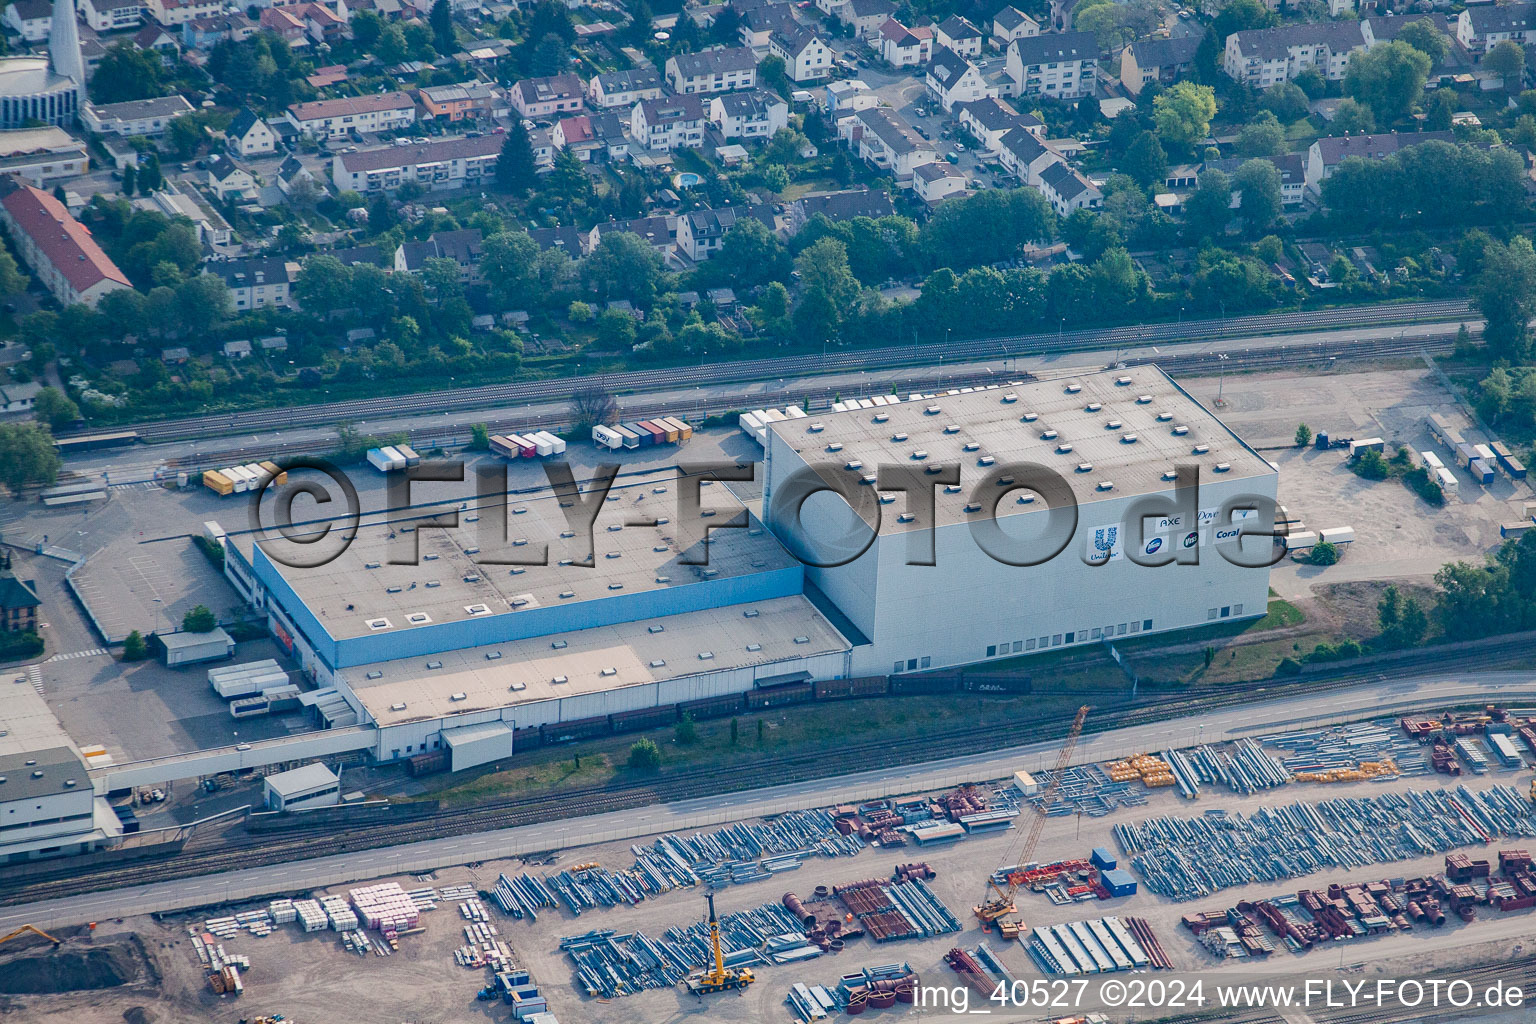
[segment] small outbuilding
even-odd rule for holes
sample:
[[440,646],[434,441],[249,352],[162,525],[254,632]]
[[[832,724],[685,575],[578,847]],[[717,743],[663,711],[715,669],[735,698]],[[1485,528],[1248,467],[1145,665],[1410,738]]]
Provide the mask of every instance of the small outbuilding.
[[168,668],[229,658],[233,655],[236,641],[220,626],[213,630],[205,633],[179,632],[156,636],[163,649],[165,662]]
[[340,802],[339,777],[322,763],[316,762],[296,769],[268,776],[264,780],[264,802],[268,809],[275,811],[288,811],[335,805]]
[[1137,880],[1125,869],[1115,868],[1101,872],[1101,882],[1112,898],[1135,895],[1137,891]]

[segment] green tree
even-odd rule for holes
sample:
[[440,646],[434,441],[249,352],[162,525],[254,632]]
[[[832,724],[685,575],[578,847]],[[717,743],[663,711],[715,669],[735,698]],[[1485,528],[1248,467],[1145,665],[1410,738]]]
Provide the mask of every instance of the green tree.
[[1406,44],[1426,55],[1430,60],[1432,68],[1438,66],[1444,62],[1451,49],[1451,44],[1448,36],[1436,28],[1434,22],[1428,18],[1420,18],[1410,21],[1397,31],[1396,40]]
[[490,447],[490,435],[488,426],[483,423],[476,423],[471,425],[471,439],[467,449],[474,451],[487,451]]
[[1518,361],[1525,359],[1530,347],[1529,322],[1536,313],[1536,252],[1527,236],[1517,235],[1506,245],[1491,240],[1484,251],[1483,264],[1472,289],[1473,303],[1486,318],[1484,340],[1496,357]]
[[577,300],[570,302],[567,311],[567,317],[572,323],[581,324],[590,322],[594,316],[592,308],[588,303]]
[[186,160],[195,154],[204,142],[206,137],[201,120],[197,115],[189,113],[173,119],[167,127],[166,136],[178,159]]
[[1153,132],[1144,130],[1132,141],[1120,163],[1120,168],[1144,188],[1161,188],[1167,178],[1168,162],[1166,153],[1159,139]]
[[1415,102],[1422,97],[1424,85],[1431,67],[1431,59],[1419,50],[1401,41],[1392,41],[1351,55],[1345,80],[1345,89],[1349,96],[1369,107],[1378,124],[1389,124],[1410,113]]
[[1276,84],[1265,91],[1260,100],[1262,108],[1272,113],[1282,122],[1289,123],[1299,120],[1307,115],[1309,108],[1309,101],[1305,92],[1293,82],[1287,81]]
[[634,344],[636,336],[636,326],[634,318],[623,310],[611,309],[599,314],[596,321],[596,341],[604,351],[626,351]]
[[208,273],[199,273],[188,278],[176,287],[176,302],[179,322],[187,330],[198,335],[205,335],[216,325],[229,318],[234,312],[234,301],[229,288],[222,278]]
[[383,19],[374,11],[365,8],[350,14],[349,23],[354,44],[361,53],[371,53],[384,29]]
[[1240,155],[1251,157],[1269,157],[1279,155],[1285,151],[1287,133],[1274,114],[1265,109],[1239,131],[1236,141],[1236,148]]
[[348,267],[335,256],[323,253],[305,257],[294,283],[293,291],[302,309],[309,314],[323,317],[350,306],[352,297],[352,275]]
[[691,715],[684,712],[675,727],[675,742],[680,746],[691,746],[697,743],[698,739],[697,727]]
[[182,625],[183,631],[191,633],[208,633],[217,628],[217,619],[213,612],[204,605],[198,604],[184,614]]
[[850,301],[857,292],[859,285],[849,266],[846,246],[839,239],[823,238],[805,249],[795,260],[795,266],[800,275],[801,283],[807,294],[819,293],[838,306]]
[[495,178],[497,187],[502,192],[519,196],[525,195],[537,185],[537,167],[529,135],[520,118],[512,118],[496,164]]
[[1486,72],[1499,76],[1507,93],[1514,94],[1522,88],[1525,69],[1525,57],[1523,47],[1519,43],[1507,39],[1498,43],[1485,54],[1480,65]]
[[452,18],[452,11],[449,0],[435,0],[429,12],[429,24],[432,31],[434,44],[439,53],[447,55],[455,52],[457,47]]
[[1268,160],[1256,159],[1247,161],[1239,167],[1231,182],[1232,191],[1241,195],[1239,212],[1251,235],[1260,234],[1279,219],[1282,209],[1281,177],[1275,165]]
[[148,657],[149,652],[145,639],[141,633],[135,629],[130,632],[124,639],[122,653],[122,660],[129,662],[141,661]]
[[[1424,104],[1424,112],[1426,116],[1425,129],[1432,131],[1450,131],[1454,123],[1454,116],[1459,106],[1458,98],[1454,90],[1446,88],[1437,88],[1430,93]],[[1529,145],[1536,145],[1536,119],[1529,115],[1522,115],[1517,121],[1517,142]],[[1531,131],[1523,141],[1518,135],[1521,120],[1531,122]]]
[[538,274],[540,255],[538,245],[527,233],[520,231],[502,231],[486,237],[482,245],[481,275],[489,285],[491,293],[496,302],[505,308],[524,308],[536,304],[542,296]]
[[1352,135],[1369,133],[1375,130],[1375,117],[1370,107],[1351,98],[1346,98],[1337,105],[1333,119],[1327,124],[1327,134],[1331,136]]
[[1187,81],[1180,81],[1157,95],[1154,101],[1154,118],[1158,132],[1162,139],[1186,150],[1209,135],[1210,123],[1217,111],[1214,89]]
[[630,746],[627,763],[630,770],[637,773],[651,774],[659,771],[662,763],[662,754],[660,749],[654,741],[648,738],[642,738]]
[[585,284],[603,298],[628,298],[636,303],[647,306],[652,302],[663,275],[662,258],[647,241],[630,232],[608,232],[591,253],[581,261],[581,271]]
[[130,197],[134,195],[137,185],[136,165],[130,163],[125,165],[122,171],[122,191],[125,196]]
[[107,48],[89,79],[90,98],[95,102],[103,104],[145,99],[161,95],[161,81],[164,66],[157,52],[138,49],[131,41],[118,41]]
[[773,280],[787,280],[790,263],[789,253],[776,234],[757,218],[744,218],[736,221],[723,238],[720,252],[699,270],[708,281],[751,287]]
[[1219,46],[1225,43],[1225,39],[1232,32],[1271,27],[1277,22],[1277,15],[1270,11],[1261,0],[1231,0],[1213,20],[1210,34]]
[[34,412],[36,417],[54,429],[68,426],[78,419],[80,414],[79,408],[70,398],[57,388],[49,386],[39,391],[34,400]]
[[1312,547],[1309,559],[1310,564],[1321,566],[1331,566],[1338,562],[1340,554],[1337,546],[1331,542],[1319,541]]
[[1313,438],[1313,431],[1307,424],[1302,423],[1298,425],[1295,434],[1295,442],[1297,447],[1304,448],[1310,444]]
[[1200,177],[1199,188],[1185,203],[1185,217],[1188,230],[1192,237],[1198,239],[1222,234],[1231,216],[1232,186],[1230,177],[1218,170],[1209,170]]
[[0,482],[4,482],[17,499],[21,498],[23,489],[29,486],[47,486],[55,482],[62,463],[53,442],[51,434],[45,426],[35,423],[21,424],[0,424]]

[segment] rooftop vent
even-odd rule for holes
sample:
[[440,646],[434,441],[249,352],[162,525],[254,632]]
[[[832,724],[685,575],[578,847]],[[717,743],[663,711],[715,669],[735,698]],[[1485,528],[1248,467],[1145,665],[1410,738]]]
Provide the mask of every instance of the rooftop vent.
[[1074,383],[1068,383],[1065,388],[1065,393],[1070,394],[1078,394],[1081,390],[1081,385]]
[[861,475],[860,484],[866,486],[874,486],[877,482],[877,475],[872,473]]
[[502,658],[502,652],[498,650],[496,651],[490,651],[485,653],[485,660],[498,660]]
[[995,457],[988,455],[984,456],[980,456],[977,461],[979,466],[992,466],[995,462]]
[[821,433],[824,429],[824,424],[818,421],[810,423],[807,430],[811,433]]
[[666,493],[667,489],[665,486],[657,486],[652,488],[652,494],[661,494]]
[[964,507],[965,512],[970,513],[979,512],[982,508],[982,504],[979,502],[967,502]]
[[1093,468],[1093,464],[1088,462],[1084,462],[1078,464],[1075,468],[1076,472],[1081,473],[1091,472]]
[[1173,414],[1170,412],[1161,412],[1156,417],[1158,422],[1165,422],[1169,421],[1173,418]]
[[670,582],[670,576],[664,575],[659,575],[655,577],[655,582],[660,583],[666,583]]
[[605,558],[610,559],[615,559],[621,557],[621,552],[609,552],[605,554]]
[[800,645],[808,644],[810,642],[810,638],[806,636],[797,636],[793,638],[793,643]]
[[754,618],[759,617],[760,612],[756,609],[748,609],[743,612],[743,618]]
[[841,451],[843,448],[843,444],[838,442],[834,442],[827,445],[826,450],[833,453]]
[[623,528],[622,524],[614,524],[608,526],[607,529],[608,532],[620,532]]
[[1137,404],[1150,404],[1154,398],[1150,395],[1139,395],[1136,400]]
[[1128,386],[1133,382],[1133,378],[1129,376],[1121,376],[1116,378],[1115,383],[1118,386]]
[[552,649],[564,649],[568,647],[568,642],[564,640],[556,640],[551,643]]
[[654,668],[660,668],[665,667],[666,663],[664,659],[654,659],[649,662],[649,667]]
[[441,587],[441,580],[432,579],[434,580],[429,580],[423,585],[428,589]]
[[670,521],[669,517],[659,517],[654,520],[653,525],[657,527],[667,525]]
[[515,507],[511,510],[514,515],[519,515],[524,514],[528,511],[526,507]]
[[698,660],[711,660],[715,657],[712,651],[703,651],[698,654]]
[[712,578],[719,575],[720,570],[713,568],[706,568],[701,571],[700,575],[704,578]]
[[746,650],[749,652],[760,652],[763,646],[759,643],[753,643],[746,646]]
[[437,670],[442,668],[443,663],[439,660],[431,660],[426,663],[426,668],[430,670]]
[[1034,412],[1026,412],[1021,418],[1021,422],[1033,422],[1037,420],[1038,414]]
[[945,493],[950,494],[956,494],[961,492],[962,488],[957,485],[947,485],[945,488]]
[[1058,432],[1053,429],[1048,429],[1041,432],[1040,436],[1042,440],[1052,440],[1058,438]]
[[941,411],[941,407],[935,404],[927,406],[924,411],[926,415],[938,415]]
[[560,599],[567,599],[574,598],[575,595],[573,591],[563,591],[558,594]]
[[450,701],[455,702],[462,701],[467,699],[467,693],[461,692],[450,694]]
[[527,569],[520,567],[514,567],[509,570],[509,575],[519,575],[525,573]]
[[551,678],[551,683],[557,685],[563,684],[569,681],[568,676],[564,675],[557,675]]
[[[470,573],[462,576],[462,581],[468,583],[477,583],[481,581],[480,574]],[[476,553],[479,549],[466,549],[466,553]]]
[[966,442],[963,446],[963,451],[972,452],[979,450],[979,442]]
[[416,625],[429,623],[432,621],[430,616],[426,613],[417,612],[419,613],[411,613],[406,616],[408,622]]
[[509,685],[509,691],[514,692],[519,692],[526,689],[526,684],[522,682],[515,682]]
[[367,620],[367,625],[370,630],[376,631],[391,628],[391,623],[389,619],[385,618],[376,618]]
[[515,538],[513,541],[513,546],[526,546],[528,542],[527,538]]
[[896,494],[885,492],[879,493],[879,502],[882,504],[891,504],[895,502],[896,498]]
[[648,627],[648,632],[654,634],[660,633],[665,631],[664,625],[656,624]]
[[889,421],[889,413],[877,413],[873,418],[873,422],[877,423],[884,423]]
[[1035,500],[1035,495],[1030,493],[1020,494],[1015,503],[1023,505],[1032,504]]
[[600,676],[605,677],[611,677],[616,675],[618,671],[616,667],[608,667],[600,670]]
[[1106,429],[1114,430],[1119,429],[1123,426],[1122,421],[1118,420],[1111,420],[1106,423]]
[[1057,445],[1056,452],[1062,454],[1070,453],[1073,449],[1072,444],[1064,442]]
[[1201,454],[1207,454],[1209,451],[1209,445],[1203,444],[1198,444],[1193,447],[1192,454],[1200,455]]
[[365,562],[365,569],[371,570],[380,568],[381,563],[374,561],[369,562]]
[[1230,471],[1231,467],[1230,463],[1223,462],[1215,465],[1213,470],[1218,473],[1225,473]]
[[1114,490],[1114,482],[1105,480],[1107,481],[1100,481],[1097,485],[1096,489],[1100,492]]
[[1180,424],[1173,427],[1171,433],[1175,436],[1183,436],[1187,434],[1189,430],[1188,426]]
[[892,435],[891,440],[894,442],[903,442],[909,439],[909,435],[903,431]]
[[394,712],[398,712],[406,710],[407,705],[403,702],[398,702],[390,705],[390,710]]
[[1016,402],[1018,398],[1017,393],[1010,392],[1001,397],[1002,403],[1009,404]]
[[951,434],[958,433],[960,429],[960,426],[956,424],[949,424],[944,427],[944,434]]
[[915,514],[908,512],[898,514],[897,521],[900,523],[909,523],[915,521]]
[[624,585],[616,582],[608,584],[608,589],[611,591],[615,591],[623,589]]
[[915,460],[923,460],[927,458],[929,453],[925,450],[918,449],[912,452],[911,457]]
[[1138,440],[1138,436],[1133,433],[1129,433],[1122,435],[1121,442],[1125,444],[1135,444]]
[[1097,402],[1090,402],[1085,407],[1085,411],[1092,412],[1096,412],[1102,410],[1102,404]]
[[560,535],[561,537],[566,539],[573,538],[575,535],[574,531],[562,531]]
[[1171,481],[1178,479],[1178,472],[1174,469],[1167,469],[1162,474],[1162,480]]
[[386,587],[386,593],[392,593],[390,594],[398,593],[402,592],[402,587],[396,585]]
[[366,673],[366,678],[371,679],[375,679],[382,678],[383,674],[381,670],[372,670]]
[[862,462],[859,460],[850,460],[845,463],[845,469],[849,471],[857,471],[862,469]]

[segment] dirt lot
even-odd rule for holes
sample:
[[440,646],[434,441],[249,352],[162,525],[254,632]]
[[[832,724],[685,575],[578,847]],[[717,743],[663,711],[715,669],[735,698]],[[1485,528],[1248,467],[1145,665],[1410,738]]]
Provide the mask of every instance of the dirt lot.
[[[303,934],[290,924],[261,939],[243,933],[224,947],[252,958],[244,998],[215,997],[206,985],[187,933],[205,914],[102,924],[93,941],[98,945],[121,942],[124,935],[137,934],[165,980],[157,990],[143,985],[68,994],[11,997],[25,1021],[115,1024],[130,1007],[145,1006],[157,1022],[230,1024],[239,1019],[278,1011],[300,1024],[327,1024],[340,1020],[474,1022],[505,1019],[505,1007],[474,1002],[488,974],[455,966],[451,952],[464,942],[455,905],[446,903],[423,917],[425,932],[402,937],[400,952],[388,959],[345,952],[334,932]],[[716,898],[722,913],[774,902],[787,890],[807,895],[814,886],[889,874],[891,863],[924,859],[939,872],[933,886],[966,928],[963,934],[877,946],[859,939],[840,954],[799,965],[762,967],[757,985],[744,995],[724,995],[702,1005],[677,990],[651,991],[606,1003],[577,995],[569,963],[557,949],[558,938],[595,928],[640,929],[653,936],[702,915],[700,891],[677,891],[632,907],[588,911],[578,920],[563,912],[542,914],[538,923],[516,922],[491,911],[496,924],[563,1022],[609,1024],[642,1020],[788,1021],[784,995],[794,981],[828,984],[863,966],[906,961],[930,984],[954,984],[942,957],[950,947],[988,941],[1019,979],[1041,976],[1022,947],[979,932],[967,909],[980,896],[984,875],[1017,854],[1018,829],[964,840],[952,846],[884,852],[870,849],[853,858],[811,860],[796,872],[760,883],[729,887]],[[1530,942],[1536,910],[1499,915],[1484,909],[1474,923],[1365,940],[1296,956],[1281,951],[1262,964],[1218,964],[1177,924],[1181,914],[1299,889],[1301,881],[1227,890],[1206,900],[1176,904],[1145,893],[1112,901],[1057,907],[1041,896],[1020,894],[1020,913],[1032,925],[1117,914],[1147,917],[1176,966],[1217,981],[1243,975],[1300,972],[1331,975],[1342,966],[1365,972],[1425,972],[1508,957]],[[1194,815],[1213,808],[1250,811],[1264,805],[1457,784],[1436,777],[1332,787],[1294,785],[1266,796],[1244,797],[1210,790],[1195,806],[1166,789],[1151,793],[1149,804],[1097,819],[1050,819],[1037,858],[1084,856],[1094,845],[1112,847],[1111,824],[1163,813]],[[627,843],[570,851],[553,867],[494,861],[440,872],[430,884],[408,876],[395,879],[408,888],[466,883],[488,890],[500,870],[540,874],[594,860],[615,868],[632,863]],[[1310,878],[1305,884],[1429,873],[1441,868],[1438,856]],[[1498,782],[1525,786],[1530,774],[1504,771],[1466,783],[1475,790]]]

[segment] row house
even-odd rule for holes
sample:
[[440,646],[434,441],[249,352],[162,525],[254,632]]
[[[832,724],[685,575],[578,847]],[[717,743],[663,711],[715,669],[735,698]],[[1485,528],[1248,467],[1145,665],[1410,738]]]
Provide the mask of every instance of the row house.
[[222,13],[226,6],[224,0],[146,0],[145,10],[148,15],[161,25],[167,27],[176,27],[197,19],[214,17]]
[[788,126],[788,104],[775,93],[760,89],[728,93],[711,97],[708,110],[708,120],[718,128],[725,139],[767,139]]
[[822,217],[834,223],[845,222],[861,217],[877,220],[895,215],[895,207],[888,192],[865,189],[851,189],[842,191],[807,195],[787,205],[784,214],[784,227],[787,237],[794,237],[817,217]]
[[1513,3],[1508,5],[1469,6],[1459,14],[1455,28],[1456,38],[1470,53],[1481,55],[1502,41],[1513,41],[1523,46],[1529,41],[1536,41],[1536,3]]
[[579,115],[559,121],[551,131],[552,143],[557,150],[569,150],[582,162],[620,162],[628,158],[630,141],[619,115],[612,111],[602,111],[588,115]]
[[784,2],[763,4],[741,14],[740,38],[742,45],[752,50],[759,59],[770,52],[770,36],[782,28],[794,29],[797,25],[791,4]]
[[646,241],[652,248],[665,257],[671,253],[677,238],[680,216],[651,216],[622,221],[612,220],[596,224],[581,240],[581,251],[590,253],[600,245],[604,237],[615,234],[631,234]]
[[764,223],[771,232],[776,229],[774,212],[769,205],[694,210],[679,216],[676,231],[676,244],[679,252],[695,263],[707,260],[722,247],[726,235],[740,221],[754,219]]
[[1010,43],[1017,39],[1024,39],[1040,35],[1041,29],[1039,23],[1023,12],[1011,6],[1006,6],[993,17],[991,43],[997,50],[1006,52]]
[[1456,141],[1454,133],[1449,131],[1431,131],[1427,132],[1396,132],[1320,138],[1308,150],[1304,177],[1306,190],[1315,195],[1320,194],[1321,185],[1344,160],[1354,157],[1370,160],[1381,160],[1409,147],[1437,141],[1454,145]]
[[1009,44],[1006,60],[1007,73],[1015,84],[1015,95],[1028,97],[1041,96],[1058,99],[1075,99],[1093,94],[1095,86],[1098,52],[1097,40],[1091,33],[1067,32],[1035,36],[1015,40]]
[[[1287,153],[1279,156],[1264,159],[1275,167],[1280,176],[1282,204],[1289,206],[1300,205],[1305,199],[1306,153]],[[1192,188],[1198,184],[1198,177],[1212,170],[1219,170],[1232,177],[1243,164],[1248,162],[1248,158],[1234,157],[1205,161],[1198,167],[1198,174],[1193,181],[1188,181],[1183,187]],[[1240,208],[1240,193],[1234,193],[1233,209]]]
[[359,96],[292,104],[286,111],[287,120],[300,132],[318,139],[345,138],[349,131],[368,132],[393,131],[409,128],[416,120],[415,103],[407,93],[397,91]]
[[629,69],[598,74],[589,81],[587,91],[588,98],[593,108],[631,108],[641,100],[659,98],[662,94],[662,80],[658,70],[648,65],[641,68]]
[[266,122],[246,106],[240,110],[225,131],[226,146],[239,156],[248,157],[275,153],[278,138]]
[[21,261],[62,306],[84,304],[94,308],[104,294],[133,287],[126,276],[104,252],[86,227],[78,222],[63,204],[49,192],[24,184],[12,175],[0,175],[0,222],[6,229]]
[[26,42],[35,43],[48,39],[52,23],[52,13],[53,5],[51,0],[16,0],[4,10],[3,19],[5,26],[18,35]]
[[769,51],[784,61],[787,75],[795,83],[805,83],[828,78],[833,68],[834,53],[812,28],[791,23],[781,26],[769,34]]
[[915,169],[913,183],[914,193],[931,207],[956,194],[965,191],[969,186],[969,181],[964,172],[944,161],[920,165]]
[[932,60],[933,47],[932,30],[926,27],[909,28],[892,18],[883,24],[875,41],[877,50],[881,58],[893,67],[918,67]]
[[582,107],[585,88],[580,78],[576,74],[568,73],[560,75],[520,80],[511,87],[511,104],[521,118],[529,120],[543,119],[569,112],[579,111]]
[[172,120],[194,110],[180,94],[172,96],[107,104],[86,104],[80,113],[83,126],[97,135],[116,135],[124,137],[143,136],[155,136],[163,134]]
[[945,47],[965,58],[975,58],[980,56],[983,48],[983,37],[981,31],[966,19],[958,15],[952,15],[934,27],[934,41],[936,47]]
[[1000,147],[1002,138],[1013,129],[1021,127],[1042,140],[1045,134],[1045,123],[1032,114],[1021,114],[1005,101],[996,97],[989,97],[977,101],[956,105],[960,122],[983,147],[986,152],[996,154]]
[[145,0],[78,0],[77,9],[81,17],[95,32],[102,33],[120,31],[136,28],[141,24],[146,13]]
[[999,161],[1008,172],[1012,174],[1028,187],[1039,188],[1042,173],[1055,163],[1064,162],[1062,155],[1033,133],[1022,127],[1007,132],[1000,141],[998,152]]
[[469,283],[479,279],[483,237],[481,229],[460,229],[435,232],[424,241],[408,241],[401,244],[395,252],[393,267],[395,272],[417,274],[424,272],[428,259],[450,259],[459,265],[461,282]]
[[1103,201],[1103,194],[1097,187],[1079,172],[1063,160],[1050,165],[1040,173],[1037,187],[1060,217],[1064,218],[1081,209],[1090,210],[1099,208]]
[[258,25],[243,13],[236,13],[193,19],[180,25],[180,44],[186,51],[207,51],[222,42],[239,43],[256,33]]
[[694,95],[753,88],[757,83],[757,61],[751,50],[744,47],[720,47],[693,53],[674,55],[667,60],[664,77],[674,92],[680,95]]
[[222,279],[230,290],[236,311],[246,311],[271,307],[289,307],[291,303],[290,287],[299,265],[276,258],[258,257],[238,260],[218,261],[207,265],[206,270]]
[[1201,29],[1192,35],[1165,39],[1154,38],[1135,41],[1121,51],[1119,65],[1119,80],[1130,95],[1137,96],[1148,83],[1155,83],[1166,86],[1189,76],[1193,68],[1194,57],[1203,39],[1205,30]]
[[879,95],[860,79],[842,79],[830,82],[825,86],[826,98],[826,113],[830,122],[835,125],[861,110],[879,106]]
[[703,144],[706,117],[701,98],[693,95],[679,95],[641,101],[632,110],[630,135],[642,149],[651,152],[666,152],[676,148],[700,148]]
[[845,0],[833,14],[841,24],[849,28],[856,37],[867,40],[874,39],[887,21],[895,17],[896,5],[889,0]]
[[925,80],[928,91],[938,102],[945,112],[950,112],[958,104],[975,102],[997,94],[980,72],[979,68],[964,57],[946,48],[941,47],[928,67]]
[[431,190],[478,186],[493,179],[504,136],[490,134],[481,136],[433,140],[423,144],[381,147],[333,156],[331,177],[338,190],[365,193],[392,191],[409,182]]
[[938,154],[932,143],[918,135],[907,122],[889,108],[877,107],[861,111],[838,127],[840,136],[846,139],[859,157],[878,169],[891,172],[898,183],[909,184],[917,166],[937,160]]
[[511,108],[505,92],[495,85],[477,80],[463,83],[420,88],[416,94],[423,110],[428,116],[454,122],[469,119],[492,119],[506,116]]
[[1282,26],[1274,28],[1234,32],[1227,37],[1223,57],[1223,71],[1233,79],[1261,90],[1292,79],[1306,69],[1315,69],[1331,82],[1344,79],[1350,56],[1356,51],[1368,49],[1372,43],[1359,21],[1341,21]]

